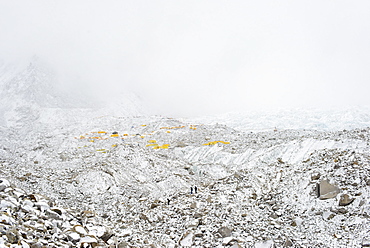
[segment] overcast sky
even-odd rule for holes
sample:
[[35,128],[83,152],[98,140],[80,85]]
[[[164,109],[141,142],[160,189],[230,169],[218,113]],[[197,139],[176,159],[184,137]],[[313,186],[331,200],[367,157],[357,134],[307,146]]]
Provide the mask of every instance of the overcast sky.
[[169,0],[165,1],[155,0],[79,1],[33,0],[16,1],[0,0],[0,57],[6,60],[36,55],[53,65],[63,78],[63,83],[96,90],[131,90],[136,92],[165,115],[186,116],[256,108],[295,107],[323,107],[341,105],[370,105],[370,0],[347,1],[333,0],[288,1],[284,0],[259,1],[237,0]]

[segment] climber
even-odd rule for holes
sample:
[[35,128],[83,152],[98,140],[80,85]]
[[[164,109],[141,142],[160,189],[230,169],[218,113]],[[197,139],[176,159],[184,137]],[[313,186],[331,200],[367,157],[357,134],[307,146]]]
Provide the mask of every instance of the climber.
[[196,195],[197,192],[197,188],[198,190],[197,186],[194,186],[194,191]]
[[193,187],[191,187],[190,190],[190,194],[193,194]]
[[171,199],[167,198],[167,205],[170,205],[170,200]]

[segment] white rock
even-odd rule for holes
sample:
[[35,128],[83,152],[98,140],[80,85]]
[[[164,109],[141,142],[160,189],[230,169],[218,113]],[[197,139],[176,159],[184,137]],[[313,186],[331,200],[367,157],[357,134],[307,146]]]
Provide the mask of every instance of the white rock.
[[72,229],[72,225],[67,221],[63,222],[65,221],[62,222],[62,227],[66,229]]
[[243,248],[237,243],[233,243],[235,244],[230,247],[231,248]]
[[83,235],[87,235],[87,231],[86,230],[83,226],[79,225],[77,225],[72,228],[78,233]]
[[303,222],[303,219],[299,217],[297,217],[296,219],[295,217],[295,221],[297,225],[297,226],[301,226]]
[[125,229],[118,235],[121,237],[126,237],[132,235],[132,230],[130,229]]
[[14,188],[13,193],[19,198],[21,196],[25,195],[25,193],[22,189],[16,188]]
[[3,192],[8,193],[12,192],[14,190],[10,187],[6,188],[3,190]]
[[118,241],[117,237],[113,237],[109,239],[106,243],[108,243],[108,244],[113,246],[118,243]]
[[45,220],[44,223],[45,227],[48,228],[53,228],[54,226],[52,222],[48,220]]
[[330,211],[327,211],[323,212],[323,213],[322,217],[323,215],[323,219],[327,220],[331,218],[334,214],[334,213]]
[[84,236],[86,237],[83,237],[80,239],[80,243],[96,243],[98,242],[96,238],[89,236]]
[[30,213],[37,215],[39,215],[40,211],[39,211],[31,206],[29,205],[25,205],[21,207],[25,212]]
[[0,209],[11,208],[15,208],[16,206],[15,204],[9,201],[5,200],[1,200],[0,205]]
[[87,233],[90,235],[99,237],[103,236],[106,230],[107,229],[103,226],[88,226],[87,228],[89,232]]
[[15,223],[15,220],[11,217],[7,215],[6,215],[3,213],[1,213],[0,218],[0,223],[3,223],[11,225]]
[[0,238],[0,248],[7,248],[7,245],[6,247],[4,243],[6,242],[5,241],[1,236]]
[[340,234],[334,234],[334,237],[338,238],[336,239],[341,239],[342,237],[342,235]]
[[191,229],[192,228],[196,228],[199,224],[199,220],[197,219],[193,219],[195,220],[190,221],[188,225],[187,224],[187,228]]
[[29,244],[22,240],[21,242],[22,248],[30,248]]
[[36,206],[43,212],[48,209],[50,209],[50,207],[48,203],[44,201],[38,201],[40,202],[36,202],[35,205]]
[[23,206],[27,206],[25,205],[33,207],[34,205],[34,204],[31,200],[27,199],[25,199],[22,204]]
[[10,185],[9,181],[3,178],[0,178],[0,191],[2,191],[7,188],[11,186]]
[[274,242],[271,240],[267,240],[269,241],[262,242],[258,242],[255,244],[255,248],[273,248],[274,246]]
[[181,246],[190,247],[193,245],[194,235],[191,231],[190,233],[185,234],[183,238],[181,239],[179,243],[180,243]]
[[15,205],[18,206],[19,204],[18,200],[15,198],[11,196],[9,196],[8,195],[7,200],[11,202]]
[[222,244],[224,245],[228,245],[231,241],[235,240],[234,237],[225,237],[224,239],[223,237]]
[[248,242],[251,242],[255,239],[251,236],[247,236],[245,240]]
[[67,233],[67,238],[68,236],[69,240],[74,241],[79,241],[81,237],[80,236],[77,232],[74,232],[72,231]]
[[362,247],[370,247],[370,239],[366,238],[363,238],[362,242],[361,246],[362,244]]

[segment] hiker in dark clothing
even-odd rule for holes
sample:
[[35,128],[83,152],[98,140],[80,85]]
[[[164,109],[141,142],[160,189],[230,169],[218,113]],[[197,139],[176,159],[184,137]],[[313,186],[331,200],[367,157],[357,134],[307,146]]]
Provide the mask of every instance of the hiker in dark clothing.
[[195,195],[197,192],[197,188],[198,190],[197,186],[194,186]]
[[191,190],[190,194],[193,194],[193,187],[190,188]]
[[170,205],[170,199],[167,198],[167,205]]

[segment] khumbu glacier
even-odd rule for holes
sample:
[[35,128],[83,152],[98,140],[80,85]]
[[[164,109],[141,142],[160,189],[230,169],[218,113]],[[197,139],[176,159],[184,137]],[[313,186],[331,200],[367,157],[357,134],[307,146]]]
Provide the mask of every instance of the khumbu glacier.
[[[1,63],[0,71],[0,247],[246,247],[370,247],[370,109],[365,107],[328,110],[301,109],[227,114],[189,118],[175,118],[153,115],[137,95],[129,92],[112,95],[108,102],[94,97],[83,90],[62,89],[60,78],[36,57],[30,63],[20,66]],[[189,191],[196,185],[198,192]]]

